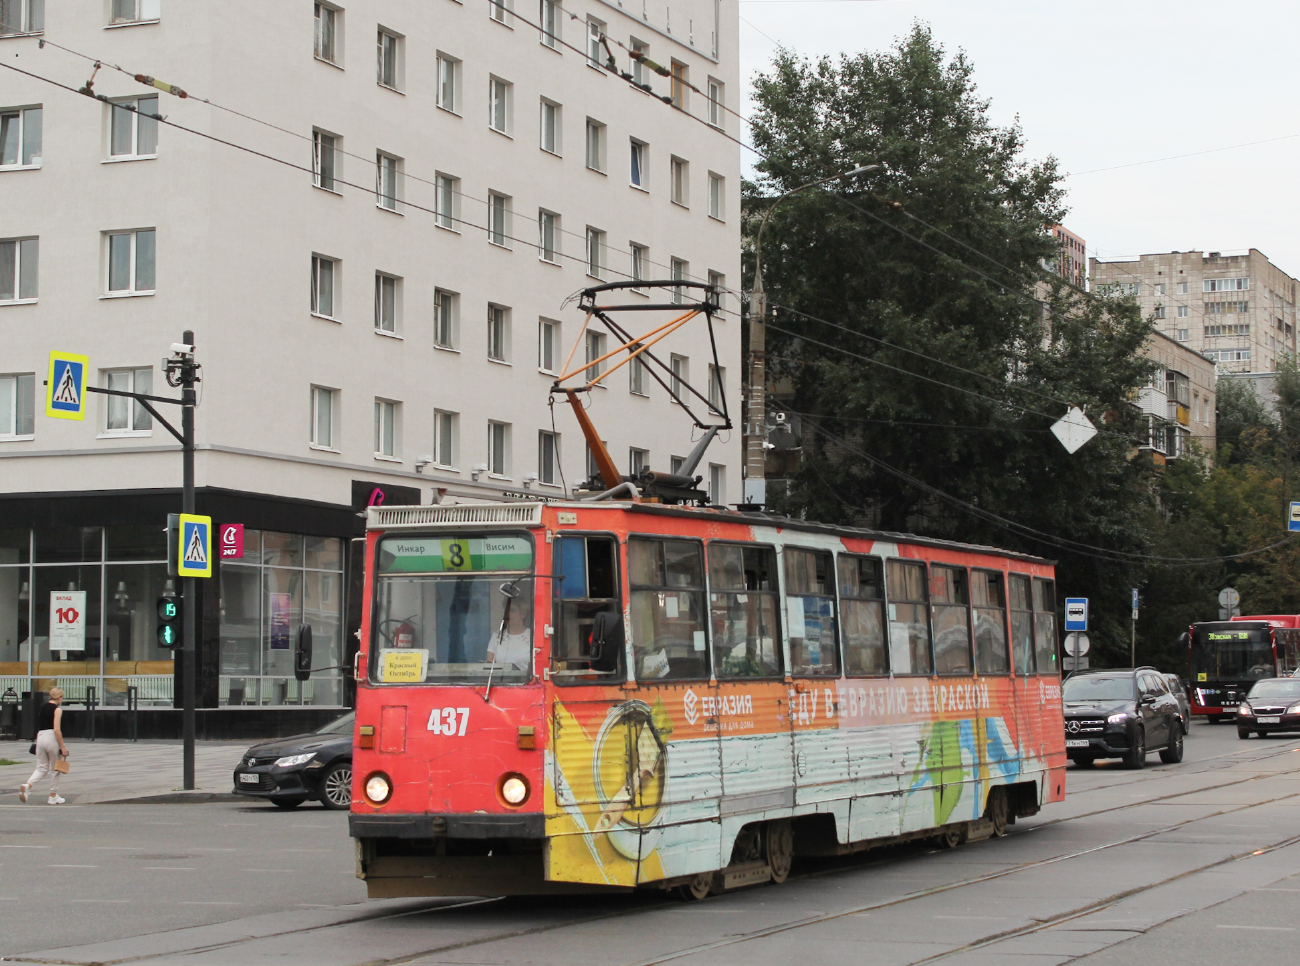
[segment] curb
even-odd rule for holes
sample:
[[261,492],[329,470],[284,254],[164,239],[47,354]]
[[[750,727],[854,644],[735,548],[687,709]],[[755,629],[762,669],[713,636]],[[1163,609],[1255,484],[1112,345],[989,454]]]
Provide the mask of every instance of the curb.
[[79,804],[111,805],[116,804],[195,804],[248,802],[250,797],[228,793],[204,792],[193,791],[188,792],[181,791],[169,793],[103,800],[94,802],[79,802]]

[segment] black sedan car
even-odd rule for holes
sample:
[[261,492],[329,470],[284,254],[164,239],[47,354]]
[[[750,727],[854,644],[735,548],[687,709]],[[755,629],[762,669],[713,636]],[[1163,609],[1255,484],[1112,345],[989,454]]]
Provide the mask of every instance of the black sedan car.
[[1152,667],[1134,669],[1086,671],[1073,673],[1063,684],[1063,703],[1066,751],[1071,761],[1081,767],[1089,767],[1097,758],[1121,758],[1129,768],[1143,768],[1149,751],[1159,749],[1161,761],[1172,764],[1182,761],[1185,729],[1181,709],[1163,676]]
[[1271,732],[1300,731],[1300,681],[1293,677],[1263,679],[1256,682],[1238,707],[1236,720],[1239,738],[1247,739],[1253,731],[1262,737]]
[[282,808],[295,807],[310,799],[318,800],[328,809],[344,810],[350,808],[352,792],[352,754],[355,713],[348,713],[313,733],[272,740],[249,747],[234,770],[234,793],[263,798]]

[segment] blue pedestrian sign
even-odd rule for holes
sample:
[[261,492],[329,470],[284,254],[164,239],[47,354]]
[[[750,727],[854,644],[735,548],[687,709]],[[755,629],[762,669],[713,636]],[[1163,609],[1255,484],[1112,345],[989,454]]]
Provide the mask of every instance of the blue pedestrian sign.
[[1300,502],[1291,502],[1289,509],[1288,531],[1300,531]]
[[46,411],[48,417],[78,420],[84,420],[88,358],[82,355],[52,351],[50,356],[47,385]]
[[177,552],[177,575],[183,577],[202,577],[207,578],[212,576],[211,550],[211,517],[180,513]]
[[1088,598],[1067,598],[1065,602],[1065,631],[1086,631],[1088,618]]

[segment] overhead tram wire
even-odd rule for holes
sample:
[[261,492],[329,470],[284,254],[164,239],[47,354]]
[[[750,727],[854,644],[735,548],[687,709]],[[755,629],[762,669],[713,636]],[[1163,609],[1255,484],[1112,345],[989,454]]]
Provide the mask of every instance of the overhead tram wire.
[[[1294,534],[1272,544],[1241,553],[1208,557],[1170,557],[1119,551],[1071,540],[1021,524],[979,507],[941,490],[857,447],[817,423],[819,416],[786,409],[806,420],[811,429],[836,445],[909,484],[945,502],[1020,536],[1073,553],[1110,561],[1146,562],[1171,566],[1203,566],[1252,557],[1289,544],[1300,538],[1300,534]],[[864,512],[865,508],[853,506],[836,493],[836,497],[849,508]],[[823,482],[834,491],[830,484],[823,478]]]

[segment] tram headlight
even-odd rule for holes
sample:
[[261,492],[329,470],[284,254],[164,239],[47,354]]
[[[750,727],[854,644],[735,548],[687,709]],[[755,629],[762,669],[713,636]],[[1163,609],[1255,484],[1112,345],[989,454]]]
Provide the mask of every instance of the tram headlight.
[[498,788],[501,799],[508,805],[518,807],[526,802],[530,793],[530,787],[525,777],[516,773],[508,773],[501,778]]
[[392,791],[391,781],[386,775],[380,772],[376,772],[368,776],[364,785],[365,798],[372,804],[379,805],[384,803],[391,797]]

